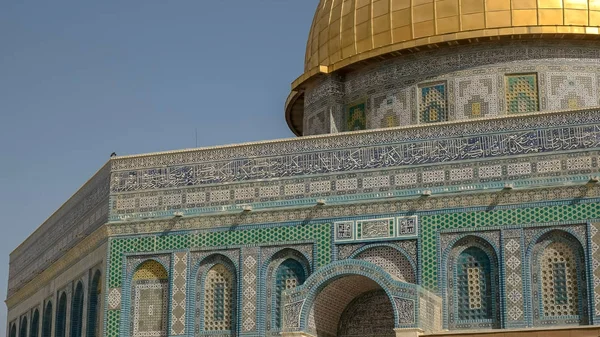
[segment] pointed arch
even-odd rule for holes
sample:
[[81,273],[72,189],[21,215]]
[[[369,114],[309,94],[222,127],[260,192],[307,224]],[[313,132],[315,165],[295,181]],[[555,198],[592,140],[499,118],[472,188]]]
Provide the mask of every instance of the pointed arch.
[[306,256],[297,250],[290,248],[285,248],[272,255],[271,259],[266,264],[266,271],[264,281],[267,287],[266,292],[267,296],[266,301],[266,328],[270,331],[279,331],[282,326],[281,304],[282,300],[282,292],[288,289],[292,289],[303,284],[310,275],[310,264]]
[[583,246],[579,240],[570,233],[562,230],[551,230],[536,238],[529,250],[530,254],[529,261],[530,280],[533,293],[530,306],[532,314],[532,326],[544,326],[548,323],[566,325],[584,325],[589,324],[587,279],[586,272],[586,256]]
[[19,337],[27,337],[27,333],[28,321],[27,316],[23,316],[20,322],[20,326]]
[[39,337],[39,321],[40,317],[39,310],[36,308],[33,313],[31,321],[31,325],[30,330],[29,337]]
[[57,307],[56,318],[55,337],[66,337],[66,326],[67,300],[67,296],[65,292],[63,292],[59,295],[59,299]]
[[201,261],[198,269],[196,289],[197,289],[195,326],[197,331],[213,332],[218,331],[222,334],[231,336],[235,336],[237,332],[237,307],[238,279],[235,264],[226,256],[219,254],[213,254]]
[[87,330],[87,337],[100,337],[100,332],[99,330],[101,325],[100,322],[101,307],[102,289],[102,281],[101,274],[100,270],[96,270],[93,276],[90,288],[89,295],[88,307]]
[[499,278],[500,273],[497,253],[493,246],[484,238],[474,235],[468,235],[459,239],[450,247],[445,264],[445,276],[442,280],[444,284],[443,289],[447,290],[445,323],[448,329],[496,329],[502,327],[499,291],[500,287]]
[[10,330],[9,337],[17,337],[17,334],[16,323],[13,323],[11,326]]
[[147,336],[162,337],[167,336],[167,320],[169,289],[169,276],[168,272],[163,265],[154,260],[147,260],[138,266],[133,275],[131,285],[132,302],[131,311],[132,322],[131,327],[131,336],[136,337],[143,337]]
[[53,308],[52,303],[50,300],[46,305],[46,306],[44,310],[42,322],[42,337],[51,337],[52,331],[52,318]]
[[83,314],[84,298],[84,294],[83,283],[80,281],[78,281],[75,290],[71,303],[70,335],[72,337],[82,337]]

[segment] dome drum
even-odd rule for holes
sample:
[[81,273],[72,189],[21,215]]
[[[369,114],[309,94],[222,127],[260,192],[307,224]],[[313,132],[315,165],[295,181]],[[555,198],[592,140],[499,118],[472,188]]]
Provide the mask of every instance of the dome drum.
[[600,106],[600,99],[597,90],[600,73],[600,50],[582,41],[548,40],[519,40],[502,42],[490,42],[450,47],[401,56],[364,66],[360,69],[344,73],[337,72],[316,78],[304,90],[302,110],[296,107],[295,113],[302,112],[302,135],[310,135],[414,125],[492,117],[497,117],[542,111],[556,111]]
[[[349,109],[345,105],[366,100],[365,111],[370,109],[370,94],[356,95],[347,87],[349,78],[356,77],[391,63],[412,62],[416,59],[443,57],[453,53],[462,60],[462,48],[468,54],[473,46],[483,46],[489,50],[520,41],[524,44],[560,46],[563,40],[563,47],[547,57],[560,60],[562,54],[569,55],[568,46],[576,40],[594,40],[599,38],[600,0],[442,0],[438,1],[430,0],[321,0],[317,8],[307,43],[305,65],[305,73],[291,84],[298,97],[305,92],[305,101],[311,101],[312,91],[318,90],[333,77],[341,77],[344,88],[344,98],[336,97],[331,99],[345,102],[343,107],[330,106],[327,110],[330,118],[315,117],[317,112],[306,102],[303,107],[298,101],[287,100],[286,109],[286,119],[292,131],[298,135],[307,135],[350,130],[343,119],[344,112],[335,112]],[[421,72],[412,79],[402,73],[403,81],[421,82],[424,77],[446,77],[446,82],[454,70],[464,69],[463,64],[456,64],[454,69],[440,70],[428,63],[420,62]],[[391,117],[383,125],[406,125],[417,124],[412,116],[410,121],[398,117],[396,121]],[[527,65],[527,57],[535,59],[540,57],[527,52],[507,61],[523,61],[522,65]],[[381,123],[368,121],[367,116],[353,118],[364,119],[365,128],[381,127]],[[461,119],[448,111],[448,117],[442,116],[441,120]],[[448,96],[447,108],[452,110],[454,101]],[[311,130],[311,124],[320,123],[319,129]],[[388,85],[397,87],[397,76]],[[539,96],[539,106],[542,110],[544,97]],[[578,44],[593,49],[588,41]],[[501,115],[503,110],[486,114]],[[438,74],[427,74],[436,70]],[[475,105],[476,116],[479,108]],[[453,89],[449,83],[447,89]],[[576,105],[572,99],[571,106]]]

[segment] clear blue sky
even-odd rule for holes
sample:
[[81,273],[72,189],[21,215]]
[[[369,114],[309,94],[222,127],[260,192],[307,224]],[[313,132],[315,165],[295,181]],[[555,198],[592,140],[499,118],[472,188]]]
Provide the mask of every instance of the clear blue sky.
[[[8,275],[9,253],[29,235],[83,184],[108,158],[113,150],[121,155],[195,147],[194,128],[198,129],[198,145],[202,146],[281,138],[293,136],[285,123],[283,107],[292,81],[302,73],[306,40],[318,0],[149,0],[55,1],[3,0],[0,4],[0,150],[1,157],[0,194],[1,229],[0,242],[0,298],[5,299]],[[5,333],[6,307],[0,305],[0,335]]]

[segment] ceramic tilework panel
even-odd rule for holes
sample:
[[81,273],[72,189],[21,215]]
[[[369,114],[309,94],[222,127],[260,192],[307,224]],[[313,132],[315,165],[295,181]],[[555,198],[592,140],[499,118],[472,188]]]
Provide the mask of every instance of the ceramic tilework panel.
[[592,268],[593,283],[594,295],[594,305],[595,303],[594,312],[595,317],[600,316],[600,248],[600,223],[595,222],[590,225],[590,237]]
[[357,240],[370,240],[388,238],[393,238],[395,235],[395,218],[384,218],[382,219],[373,219],[357,221],[356,224],[356,236]]
[[257,312],[258,277],[258,268],[259,264],[258,249],[253,247],[243,249],[242,254],[243,268],[242,270],[244,274],[242,280],[243,285],[242,292],[243,297],[242,312],[242,332],[248,332],[256,330],[257,326]]
[[329,118],[330,118],[329,110],[325,107],[317,111],[313,114],[309,116],[305,116],[304,121],[305,135],[312,135],[330,133],[330,122]]
[[488,233],[477,233],[477,236],[465,234],[444,234],[441,239],[440,248],[445,267],[442,271],[442,296],[445,300],[447,309],[444,313],[445,327],[455,330],[468,329],[498,328],[500,324],[500,284],[497,254],[495,250],[499,242],[499,232],[490,232]]
[[105,327],[106,332],[105,332],[107,337],[119,337],[120,335],[119,330],[121,311],[119,310],[107,310],[106,313],[107,315]]
[[460,254],[457,263],[457,275],[456,279],[457,283],[458,303],[458,319],[463,320],[488,320],[492,318],[492,292],[491,265],[488,256],[481,250],[477,248],[469,248]]
[[419,123],[434,123],[448,120],[447,97],[447,88],[446,83],[439,83],[435,84],[428,84],[422,85],[419,89],[420,96],[419,97]]
[[113,288],[108,291],[108,299],[107,297],[108,309],[111,310],[120,309],[122,297],[120,288]]
[[350,220],[334,222],[334,239],[336,243],[355,241],[361,241],[378,240],[397,237],[413,237],[417,235],[418,229],[418,220],[417,216],[411,216],[407,217],[371,219],[357,220]]
[[[507,114],[505,94],[504,75],[516,73],[538,73],[540,82],[541,111],[556,110],[557,100],[561,100],[560,107],[569,108],[569,96],[574,107],[573,87],[593,87],[586,83],[592,77],[594,82],[600,72],[598,68],[598,52],[584,43],[571,42],[527,41],[516,41],[508,43],[483,43],[476,46],[462,46],[458,48],[447,48],[433,52],[422,51],[417,55],[403,56],[346,74],[343,80],[344,93],[343,102],[350,102],[365,97],[372,100],[383,95],[407,95],[413,100],[419,96],[414,90],[420,85],[434,81],[448,81],[448,111],[450,120],[457,120]],[[550,89],[560,87],[562,80],[551,76],[558,73],[563,78],[572,74],[586,74],[585,78],[575,77],[582,82],[571,85],[567,82],[566,90],[555,96]],[[410,112],[399,117],[399,125],[417,124],[417,120],[409,114],[416,115],[417,107],[413,105]],[[586,105],[579,105],[578,108],[597,106],[600,96],[593,90],[590,95],[578,103],[586,101]],[[367,112],[367,119],[382,115],[378,105],[371,104]],[[311,112],[324,106],[325,98],[321,102],[305,104],[305,111]],[[327,96],[319,93],[320,86],[306,91],[314,96]],[[369,123],[368,128],[384,127],[385,123]]]
[[[274,205],[294,204],[297,200],[321,197],[340,198],[344,196],[386,191],[398,193],[409,188],[415,189],[435,186],[494,182],[495,178],[514,179],[555,176],[557,172],[569,175],[588,173],[597,165],[595,151],[588,152],[587,156],[592,158],[573,159],[579,157],[586,157],[585,152],[569,156],[551,154],[560,150],[597,148],[600,137],[600,129],[595,126],[583,126],[570,129],[560,128],[494,136],[480,136],[471,138],[447,139],[416,144],[410,149],[408,144],[349,150],[341,150],[334,153],[308,155],[304,158],[280,158],[288,162],[303,161],[311,157],[317,167],[327,162],[336,162],[335,167],[353,166],[358,162],[364,162],[364,168],[378,168],[379,172],[344,173],[320,177],[287,178],[276,181],[232,184],[228,186],[229,190],[213,186],[184,188],[166,193],[142,192],[113,195],[111,220],[119,220],[147,216],[162,216],[161,211],[195,209],[214,212],[217,206],[238,207],[243,204]],[[182,194],[182,205],[168,205],[163,202],[175,191]],[[493,166],[484,162],[472,163],[460,163],[464,158],[477,159],[496,158],[497,162]],[[159,198],[158,206],[147,208],[140,201],[148,196]],[[508,159],[516,154],[536,154],[540,157],[533,159]],[[426,170],[407,167],[417,163],[439,164]],[[191,204],[187,202],[188,194],[195,198],[200,193],[204,194],[203,202]],[[549,168],[550,160],[561,160],[561,170]],[[240,191],[245,191],[244,199],[235,198]],[[323,168],[324,173],[333,168],[326,164]],[[259,193],[266,193],[268,188],[269,197],[261,197]],[[541,163],[540,170],[535,169],[537,161]],[[215,199],[216,192],[223,195]],[[121,205],[132,205],[130,209]],[[416,152],[421,155],[409,155]]]
[[312,245],[291,245],[286,247],[276,246],[262,248],[262,260],[265,264],[265,268],[263,271],[263,278],[265,280],[265,290],[263,296],[265,300],[265,314],[264,316],[266,333],[272,335],[278,335],[280,319],[281,308],[275,309],[280,305],[281,297],[281,292],[286,285],[281,282],[277,282],[279,272],[281,277],[285,276],[286,271],[292,278],[297,271],[295,285],[290,284],[291,288],[300,285],[310,274],[311,269],[310,267],[313,248]]
[[414,95],[411,94],[410,90],[405,91],[395,92],[374,96],[371,100],[371,105],[372,113],[367,116],[367,129],[374,129],[408,125],[412,124],[411,119],[412,110],[414,105]]
[[587,282],[584,251],[580,243],[572,236],[563,232],[548,232],[537,240],[530,258],[532,301],[533,326],[560,325],[571,325],[588,324]]
[[[358,250],[362,248],[373,247],[377,247],[381,245],[378,243],[373,243],[369,244],[367,243],[349,244],[345,243],[343,244],[337,245],[337,259],[341,260],[349,258],[357,254]],[[417,262],[417,244],[416,240],[401,240],[403,241],[387,242],[384,246],[391,247],[396,247],[402,250],[413,262]]]
[[[331,262],[331,224],[326,223],[322,224],[310,224],[298,226],[265,227],[253,229],[218,232],[197,232],[189,234],[173,235],[158,235],[124,238],[114,238],[110,240],[110,247],[108,269],[108,288],[119,288],[122,284],[122,261],[124,253],[140,253],[167,250],[174,250],[192,247],[218,247],[236,245],[265,244],[287,240],[297,241],[312,240],[316,241],[316,266],[323,266]],[[108,324],[107,329],[117,329],[106,331],[109,336],[119,336],[118,324]],[[111,312],[118,312],[118,310],[109,310],[107,314],[112,316]],[[161,227],[161,223],[155,224],[157,229]]]
[[439,214],[428,216],[421,216],[420,220],[422,229],[420,237],[422,244],[421,250],[422,256],[422,284],[428,289],[437,291],[438,266],[435,237],[435,233],[439,230],[469,228],[473,229],[484,228],[488,226],[503,226],[534,223],[549,223],[561,221],[583,220],[600,217],[600,205],[596,203],[582,203],[580,204],[570,204],[525,208],[503,209],[465,213],[455,213]]
[[162,336],[167,336],[167,316],[168,294],[168,280],[154,282],[147,280],[136,282],[133,294],[133,305],[132,326],[131,335],[135,337]]
[[541,284],[541,290],[543,314],[547,317],[560,316],[575,316],[579,315],[578,300],[578,287],[576,258],[571,248],[564,243],[560,242],[555,242],[548,245],[540,257],[540,276],[543,280]]
[[169,289],[168,273],[162,265],[155,261],[151,261],[143,262],[133,276],[132,289],[132,303],[131,336],[136,337],[146,337],[167,336],[168,331],[167,324]]
[[[194,265],[198,268],[195,276],[196,280],[193,290],[195,298],[192,304],[195,322],[194,327],[194,335],[199,336],[207,333],[213,335],[228,336],[237,330],[237,310],[232,310],[238,306],[237,273],[238,263],[233,261],[239,261],[239,250],[235,249],[227,250],[220,250],[216,249],[190,253]],[[229,314],[228,319],[224,321],[226,309]],[[226,289],[236,289],[232,292],[226,291]],[[228,302],[228,308],[225,307],[225,302]],[[228,286],[224,283],[233,283]],[[222,330],[227,328],[231,330]]]
[[346,122],[346,131],[355,131],[362,130],[366,129],[366,122],[367,124],[366,115],[366,102],[362,101],[364,102],[360,102],[348,105],[346,114],[345,118]]
[[281,328],[282,296],[282,291],[293,289],[303,284],[307,276],[304,268],[301,263],[294,259],[289,258],[282,262],[278,267],[274,276],[275,284],[274,290],[275,294],[274,319],[276,328]]
[[[297,154],[300,148],[305,153],[324,152],[334,149],[354,147],[367,147],[385,144],[394,144],[407,141],[460,137],[468,135],[552,128],[556,126],[597,124],[600,118],[597,112],[592,110],[567,111],[559,114],[534,114],[498,120],[475,120],[457,124],[451,123],[436,124],[425,127],[416,127],[401,129],[382,130],[360,133],[347,133],[334,135],[235,145],[231,146],[120,158],[111,159],[112,169],[111,189],[112,193],[155,189],[160,188],[258,179],[271,177],[263,157]],[[323,170],[328,166],[318,162],[326,157],[318,157],[313,163],[308,156],[297,169],[302,169],[316,164],[315,171],[294,172],[295,175],[306,175],[312,172]],[[210,162],[208,166],[199,166],[197,173],[185,165]],[[260,161],[254,162],[254,157],[259,157]],[[241,175],[230,174],[245,171]],[[230,162],[237,159],[244,160],[237,162]],[[291,159],[303,157],[288,157]]]
[[361,295],[350,303],[341,316],[337,336],[342,337],[357,337],[361,336],[368,337],[395,337],[394,326],[394,311],[388,295],[382,291],[375,291]]
[[546,83],[547,101],[547,110],[557,110],[576,109],[597,106],[598,102],[597,94],[598,90],[597,83],[597,75],[583,72],[549,72],[544,75],[547,77]]
[[503,230],[503,254],[504,272],[505,278],[504,282],[505,288],[505,323],[506,327],[520,327],[525,326],[524,309],[525,305],[523,277],[522,236],[522,231],[519,229]]
[[343,85],[339,78],[334,75],[322,79],[321,81],[314,85],[313,90],[307,91],[305,98],[305,105],[310,106],[314,104],[324,100],[329,100],[333,96],[338,96],[343,94]]
[[223,264],[217,264],[208,271],[204,285],[204,331],[229,331],[233,330],[233,320],[235,316],[235,294],[237,290],[235,286],[234,276]]
[[459,120],[486,117],[500,116],[502,107],[498,95],[500,93],[497,76],[490,74],[484,74],[482,75],[475,75],[454,79],[454,91],[455,119]]
[[[503,217],[496,218],[494,221],[494,218],[490,218],[480,219],[478,215],[475,213],[470,215],[472,219],[467,221],[471,222],[471,220],[477,225],[477,223],[486,223],[483,221],[489,221],[489,225],[496,224],[500,225],[505,224],[528,223],[527,221],[532,222],[536,221],[537,217],[533,216],[529,217],[525,216],[514,215],[514,218],[509,217],[503,220],[498,221]],[[573,216],[569,211],[560,210],[559,212],[564,214],[566,219]],[[594,217],[594,213],[587,214],[583,214],[578,215],[582,218]],[[575,209],[578,207],[589,207],[589,205],[575,205],[569,206]],[[545,219],[548,220],[548,217],[544,215],[539,217],[540,221]],[[555,219],[562,220],[562,218],[559,214]],[[458,219],[463,216],[459,214],[460,215],[455,215]],[[541,197],[547,198],[547,195],[543,195],[543,191]],[[456,221],[453,220],[449,220],[448,223],[452,223]],[[470,196],[461,196],[461,198],[467,198]],[[495,211],[490,212],[492,215]],[[519,202],[515,200],[515,203],[519,203]],[[535,191],[536,195],[539,192]],[[529,212],[528,210],[523,212]]]
[[186,321],[186,305],[187,283],[188,259],[188,254],[184,252],[173,254],[173,270],[171,296],[171,335],[182,335],[185,333]]
[[507,75],[505,78],[505,90],[507,110],[508,113],[523,113],[539,111],[539,98],[537,74],[519,74],[515,75]]
[[311,109],[304,109],[303,126],[303,135],[313,135],[327,133],[333,133],[345,130],[344,117],[345,106],[341,99],[343,95],[343,86],[336,75],[332,75],[325,78],[314,86],[314,90],[307,91],[304,100],[304,106],[311,106]]
[[[468,159],[479,159],[521,155],[535,151],[547,153],[554,151],[595,147],[595,142],[579,144],[576,139],[565,139],[571,142],[568,148],[562,148],[556,138],[566,136],[559,134],[566,124],[580,125],[571,131],[586,134],[595,132],[593,127],[600,118],[589,111],[583,111],[542,117],[538,115],[501,120],[472,121],[468,126],[442,125],[421,130],[383,131],[375,133],[354,134],[332,137],[326,141],[315,138],[327,146],[319,146],[300,140],[272,144],[274,153],[263,153],[266,149],[261,146],[239,146],[249,151],[245,155],[236,151],[221,153],[221,157],[202,161],[201,158],[220,154],[210,150],[181,154],[179,159],[162,166],[161,162],[169,159],[171,155],[159,155],[152,157],[157,168],[113,172],[111,188],[113,193],[152,190],[177,187],[194,186],[272,178],[289,178],[319,174],[396,167],[417,164],[438,163]],[[517,139],[516,144],[526,140],[521,151],[516,147],[510,151],[495,144],[510,143],[509,139]],[[117,203],[113,208],[127,210],[131,207]],[[177,161],[192,160],[191,164],[177,165]],[[262,150],[255,158],[250,154],[256,150]],[[224,161],[223,156],[236,155],[240,155]],[[308,152],[298,153],[299,146]],[[443,150],[450,147],[453,151]],[[488,134],[502,132],[503,134]],[[355,145],[360,148],[350,148]]]
[[367,261],[379,266],[394,278],[401,281],[409,283],[416,283],[416,276],[414,268],[405,256],[396,249],[386,246],[382,246],[378,247],[374,247],[366,250],[354,257],[356,259]]

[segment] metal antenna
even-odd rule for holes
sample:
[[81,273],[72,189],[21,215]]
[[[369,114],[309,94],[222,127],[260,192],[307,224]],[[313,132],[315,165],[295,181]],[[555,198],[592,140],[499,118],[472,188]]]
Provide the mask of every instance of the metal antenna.
[[198,145],[198,139],[197,128],[195,128],[195,146],[197,149]]

